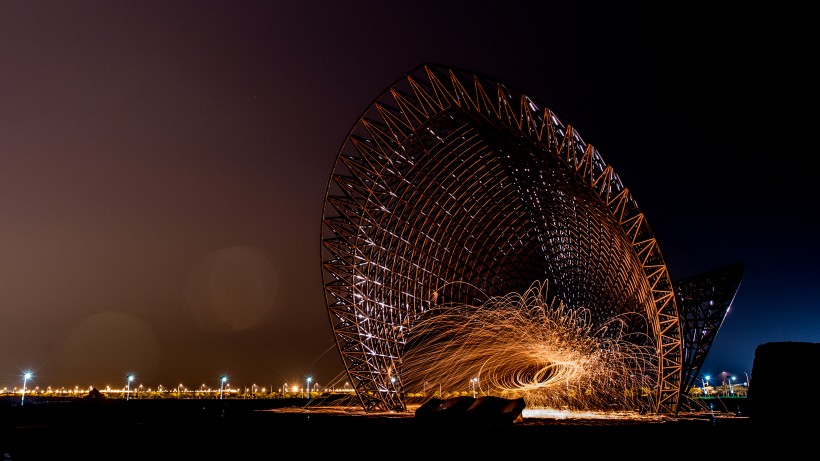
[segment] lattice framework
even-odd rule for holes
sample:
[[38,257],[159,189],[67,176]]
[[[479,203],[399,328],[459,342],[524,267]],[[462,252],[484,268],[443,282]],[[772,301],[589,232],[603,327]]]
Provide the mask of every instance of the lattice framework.
[[684,346],[683,375],[682,391],[687,392],[694,384],[710,349],[726,317],[738,291],[742,278],[744,267],[743,262],[736,262],[706,272],[675,281],[675,291],[681,313],[681,317]]
[[629,190],[592,145],[586,143],[572,126],[563,124],[554,113],[522,93],[492,79],[456,69],[425,64],[400,78],[365,111],[343,144],[328,185],[322,224],[322,268],[327,307],[337,344],[349,375],[365,410],[406,410],[401,365],[406,333],[420,315],[442,300],[481,304],[483,293],[498,295],[525,290],[534,280],[549,280],[551,291],[568,305],[590,307],[601,320],[628,311],[644,312],[646,325],[636,321],[635,330],[646,329],[657,349],[656,412],[676,413],[681,390],[683,356],[680,317],[668,272],[654,235]]

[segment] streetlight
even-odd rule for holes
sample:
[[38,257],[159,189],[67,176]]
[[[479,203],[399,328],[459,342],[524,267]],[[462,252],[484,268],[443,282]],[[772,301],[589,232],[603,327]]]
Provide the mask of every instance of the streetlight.
[[306,379],[307,385],[307,398],[310,399],[310,383],[312,380],[312,378],[308,376]]
[[134,376],[132,375],[128,375],[127,378],[127,396],[126,401],[130,400],[130,382],[134,380]]
[[220,379],[220,400],[224,399],[223,398],[224,386],[227,380],[227,378],[226,376],[222,376]]
[[478,379],[477,377],[473,377],[471,381],[472,388],[473,398],[476,398],[476,391],[475,387]]
[[732,381],[736,378],[731,376],[730,375],[729,379],[730,395],[734,395],[733,389],[733,385]]
[[22,386],[21,399],[21,406],[24,405],[24,399],[26,387],[26,383],[29,378],[31,378],[32,374],[31,372],[25,372],[23,376],[24,376],[23,387]]
[[[710,376],[706,375],[702,381],[703,391],[704,395],[707,394],[707,389],[708,383],[710,379]],[[705,383],[704,381],[705,378]]]

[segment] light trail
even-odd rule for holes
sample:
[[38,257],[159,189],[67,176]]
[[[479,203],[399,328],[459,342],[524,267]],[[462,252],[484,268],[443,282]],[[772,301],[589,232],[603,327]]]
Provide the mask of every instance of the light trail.
[[644,411],[654,407],[657,366],[657,351],[647,335],[628,330],[627,316],[634,321],[635,312],[606,319],[603,324],[596,324],[590,311],[583,308],[571,309],[557,299],[547,300],[547,283],[534,282],[524,293],[491,298],[481,306],[455,304],[439,306],[422,317],[410,330],[402,366],[403,385],[411,392],[423,387],[470,391],[471,382],[475,378],[480,395],[493,395],[508,398],[524,397],[528,409],[549,408],[565,411]]

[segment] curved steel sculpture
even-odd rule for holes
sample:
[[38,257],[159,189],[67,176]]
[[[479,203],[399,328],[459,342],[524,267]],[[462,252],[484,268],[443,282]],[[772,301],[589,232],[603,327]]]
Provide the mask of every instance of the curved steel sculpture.
[[436,65],[424,65],[410,71],[381,94],[360,117],[342,145],[327,187],[322,224],[322,274],[327,307],[337,346],[364,410],[406,410],[402,362],[410,329],[428,311],[449,302],[478,305],[493,296],[524,292],[534,281],[548,281],[550,294],[570,308],[584,307],[601,323],[614,316],[628,317],[627,330],[655,349],[649,368],[653,408],[658,413],[676,413],[681,392],[683,351],[681,319],[669,275],[657,241],[635,199],[597,150],[547,108],[521,92],[491,78],[462,70]]
[[696,275],[674,281],[675,293],[681,316],[681,325],[684,341],[684,350],[682,391],[687,392],[695,384],[708,352],[711,347],[739,289],[744,270],[743,262],[736,262]]

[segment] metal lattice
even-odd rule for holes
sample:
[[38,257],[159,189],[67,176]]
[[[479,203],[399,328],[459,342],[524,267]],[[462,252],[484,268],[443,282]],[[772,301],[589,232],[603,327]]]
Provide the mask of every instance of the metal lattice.
[[524,291],[536,280],[548,280],[551,292],[569,306],[585,306],[600,320],[625,312],[644,312],[643,321],[632,328],[648,332],[657,352],[654,381],[656,412],[676,413],[681,390],[683,357],[680,318],[668,271],[655,238],[629,190],[592,145],[586,144],[572,126],[563,124],[555,114],[527,96],[495,80],[457,69],[427,65],[416,68],[394,83],[371,104],[352,129],[341,148],[328,185],[323,213],[322,240],[323,278],[327,307],[337,344],[349,376],[365,410],[406,410],[401,368],[406,333],[420,315],[442,300],[481,304],[482,300],[472,286],[491,296]]
[[692,387],[711,347],[738,291],[745,266],[741,262],[737,262],[674,282],[675,290],[681,315],[685,354],[683,363],[684,367],[682,391],[687,391]]

